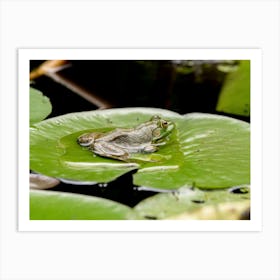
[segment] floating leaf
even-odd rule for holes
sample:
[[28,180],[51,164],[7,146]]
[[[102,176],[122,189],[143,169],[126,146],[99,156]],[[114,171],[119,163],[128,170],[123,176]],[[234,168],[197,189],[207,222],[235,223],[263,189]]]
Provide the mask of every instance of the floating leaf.
[[85,132],[94,130],[105,131],[119,127],[133,127],[150,119],[153,114],[163,114],[168,118],[181,115],[165,110],[139,108],[141,109],[120,109],[102,110],[87,112],[69,114],[46,120],[37,124],[30,129],[30,165],[32,170],[50,176],[73,180],[103,182],[111,181],[123,174],[135,169],[139,168],[141,164],[133,162],[129,163],[102,157],[96,156],[85,148],[82,148],[77,142],[77,137]]
[[250,193],[245,193],[239,194],[231,192],[228,190],[220,190],[204,191],[184,187],[177,190],[179,191],[158,194],[143,200],[134,207],[135,210],[146,219],[237,219],[242,213],[244,211],[250,207]]
[[31,125],[44,119],[51,113],[52,107],[48,97],[44,96],[41,92],[33,88],[30,88],[30,125]]
[[33,220],[112,220],[135,219],[139,218],[138,214],[128,207],[119,203],[109,200],[101,198],[62,192],[35,190],[30,191],[30,219]]
[[250,133],[248,124],[234,119],[215,115],[194,113],[185,115],[182,119],[177,121],[178,141],[178,150],[173,163],[140,169],[134,176],[134,181],[136,185],[152,186],[156,188],[175,189],[187,184],[206,189],[211,188],[224,188],[237,185],[250,183]]
[[[121,109],[99,110],[95,111],[69,114],[43,121],[34,125],[30,130],[30,166],[32,170],[49,176],[72,180],[103,182],[109,182],[130,171],[138,168],[138,172],[134,174],[134,184],[144,186],[162,189],[177,189],[187,184],[202,188],[224,188],[242,184],[248,184],[250,180],[250,131],[249,124],[231,118],[213,115],[196,113],[183,116],[170,111],[153,108],[125,108]],[[131,128],[149,120],[154,114],[175,122],[176,128],[170,136],[167,144],[161,147],[157,152],[152,154],[156,160],[152,162],[146,161],[141,161],[124,162],[98,156],[77,144],[77,136],[89,131],[106,131],[116,128]]]
[[228,75],[222,88],[219,98],[217,106],[217,111],[244,116],[250,116],[250,60],[241,60],[238,70],[228,74]]
[[199,208],[199,203],[201,202],[203,203],[205,199],[203,191],[195,190],[188,188],[184,188],[179,191],[164,193],[157,194],[151,197],[147,198],[143,200],[133,208],[146,219],[161,219],[165,218],[169,216],[184,213],[188,208],[188,211],[193,210]]

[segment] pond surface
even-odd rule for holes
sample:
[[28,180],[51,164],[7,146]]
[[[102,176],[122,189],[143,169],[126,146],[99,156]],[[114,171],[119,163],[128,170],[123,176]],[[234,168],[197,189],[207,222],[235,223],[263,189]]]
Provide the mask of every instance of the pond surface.
[[60,191],[67,192],[76,193],[94,196],[105,198],[116,201],[129,206],[133,207],[145,198],[149,197],[158,193],[157,191],[147,190],[144,188],[133,185],[132,180],[132,174],[137,171],[131,171],[113,181],[109,183],[100,183],[88,185],[80,185],[62,182],[57,186],[48,190],[53,191]]

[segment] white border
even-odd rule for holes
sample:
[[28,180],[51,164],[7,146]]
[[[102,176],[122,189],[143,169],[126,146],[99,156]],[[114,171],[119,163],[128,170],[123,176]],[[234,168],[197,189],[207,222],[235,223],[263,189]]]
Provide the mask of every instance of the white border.
[[[18,52],[18,71],[19,82],[18,87],[19,95],[18,131],[19,135],[18,164],[19,175],[18,198],[18,230],[21,231],[260,231],[262,226],[262,202],[261,198],[262,166],[262,160],[261,156],[262,146],[262,128],[260,124],[262,123],[262,95],[261,90],[262,86],[261,82],[262,78],[261,65],[261,49],[20,49]],[[163,59],[174,60],[185,60],[189,59],[210,60],[226,59],[251,60],[251,139],[255,139],[251,143],[251,220],[247,221],[152,221],[46,221],[29,221],[29,97],[29,60],[40,60],[62,59],[69,60],[113,60],[117,59],[126,60],[159,60]]]

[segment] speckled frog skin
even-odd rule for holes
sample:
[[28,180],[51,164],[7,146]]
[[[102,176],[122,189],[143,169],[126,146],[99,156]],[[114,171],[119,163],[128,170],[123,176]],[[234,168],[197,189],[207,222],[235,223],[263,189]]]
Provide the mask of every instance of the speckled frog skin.
[[134,128],[126,129],[118,128],[109,132],[105,133],[92,132],[81,135],[77,140],[80,145],[86,147],[94,153],[101,156],[125,161],[129,159],[132,154],[141,154],[152,153],[158,150],[158,147],[166,144],[165,137],[171,133],[176,125],[173,122],[165,120],[157,116],[153,116],[150,121],[141,124]]

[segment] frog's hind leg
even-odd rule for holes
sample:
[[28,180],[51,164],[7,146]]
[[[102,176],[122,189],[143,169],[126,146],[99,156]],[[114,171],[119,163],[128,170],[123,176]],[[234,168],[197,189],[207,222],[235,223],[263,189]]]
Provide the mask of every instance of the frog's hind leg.
[[111,144],[102,142],[104,143],[95,142],[92,148],[91,149],[94,153],[101,156],[106,157],[122,160],[126,160],[129,158],[129,154],[123,150]]

